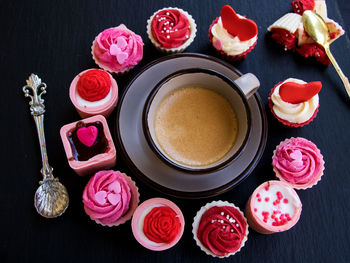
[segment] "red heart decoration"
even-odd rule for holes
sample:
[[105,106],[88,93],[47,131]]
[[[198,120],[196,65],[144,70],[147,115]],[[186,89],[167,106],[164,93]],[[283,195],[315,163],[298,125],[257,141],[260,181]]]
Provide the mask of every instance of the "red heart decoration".
[[98,129],[94,126],[90,125],[92,126],[84,127],[82,127],[77,130],[77,136],[80,142],[85,145],[85,146],[90,147],[93,145],[97,138],[98,134]]
[[319,81],[315,81],[317,82],[312,82],[304,84],[300,84],[292,82],[287,82],[281,85],[279,89],[279,94],[283,101],[290,103],[295,104],[307,101],[320,92],[320,91],[322,87],[322,83]]
[[231,6],[227,5],[226,5],[222,7],[221,12],[221,17],[223,25],[223,26],[228,32],[230,34],[233,36],[238,36],[238,37],[241,41],[245,41],[250,39],[257,35],[257,26],[255,22],[249,19],[244,18],[240,18],[232,8]]

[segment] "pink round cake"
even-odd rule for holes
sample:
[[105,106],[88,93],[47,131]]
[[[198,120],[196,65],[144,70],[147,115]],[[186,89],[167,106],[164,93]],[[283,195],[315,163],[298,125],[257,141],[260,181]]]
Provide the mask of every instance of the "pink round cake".
[[269,234],[286,231],[295,225],[299,220],[302,208],[301,202],[297,194],[294,189],[290,187],[287,183],[279,181],[267,181],[256,188],[246,204],[245,213],[250,227],[256,231],[263,234]]
[[132,219],[132,231],[135,238],[141,245],[148,249],[155,251],[160,251],[168,249],[174,246],[181,238],[184,230],[185,223],[183,215],[178,206],[169,200],[161,198],[153,198],[143,202],[136,210]]
[[122,24],[117,27],[107,29],[102,32],[97,36],[93,42],[92,49],[92,54],[93,58],[97,65],[103,69],[112,73],[121,74],[127,72],[140,62],[143,56],[143,46],[144,44],[141,37],[132,31],[128,29],[125,25]]
[[272,159],[273,169],[276,175],[280,180],[285,182],[295,189],[307,189],[317,184],[323,174],[324,168],[324,162],[323,157],[320,151],[314,143],[302,137],[297,137],[284,140],[277,147],[274,152]]
[[78,74],[73,80],[70,86],[69,96],[73,104],[81,117],[85,118],[96,115],[101,115],[108,117],[116,106],[118,99],[118,87],[117,83],[114,79],[108,72],[98,69],[88,69]]
[[96,173],[89,181],[84,190],[83,195],[84,210],[96,223],[107,226],[117,226],[124,223],[129,220],[130,220],[139,202],[139,193],[134,181],[125,174],[118,171],[108,170],[104,170]]

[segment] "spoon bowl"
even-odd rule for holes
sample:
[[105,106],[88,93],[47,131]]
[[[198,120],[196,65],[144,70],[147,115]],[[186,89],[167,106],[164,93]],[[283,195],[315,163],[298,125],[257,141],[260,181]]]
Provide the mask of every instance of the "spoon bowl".
[[303,13],[302,20],[305,30],[312,39],[317,43],[323,47],[329,59],[333,65],[342,81],[349,97],[350,97],[350,84],[348,78],[344,74],[333,56],[330,50],[330,42],[331,44],[330,33],[328,27],[326,23],[322,17],[313,11],[308,10]]
[[66,187],[59,182],[56,178],[52,179],[47,179],[41,182],[41,186],[39,186],[35,194],[34,199],[34,205],[38,213],[42,216],[48,218],[54,218],[63,214],[67,208],[69,203],[69,199],[68,194]]

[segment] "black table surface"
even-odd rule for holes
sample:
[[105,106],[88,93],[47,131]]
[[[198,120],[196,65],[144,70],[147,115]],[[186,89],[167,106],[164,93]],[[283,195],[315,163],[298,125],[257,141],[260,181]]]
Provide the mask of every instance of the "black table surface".
[[[199,1],[114,0],[94,1],[16,1],[4,0],[0,2],[1,40],[0,45],[1,87],[1,137],[3,141],[1,156],[2,163],[0,201],[0,262],[7,262],[90,262],[215,262],[349,262],[350,256],[350,190],[350,164],[350,101],[337,74],[332,66],[325,67],[287,51],[274,43],[267,34],[267,27],[284,14],[291,11],[289,0],[269,1],[248,0],[222,1],[203,0]],[[60,126],[80,119],[69,99],[68,92],[70,83],[76,74],[85,69],[96,67],[91,57],[91,44],[96,35],[104,29],[123,23],[142,37],[145,43],[143,60],[126,76],[116,78],[122,93],[126,84],[144,65],[162,56],[151,44],[146,33],[146,21],[155,10],[173,5],[188,11],[195,18],[198,29],[197,36],[187,51],[217,56],[209,42],[207,32],[212,20],[219,15],[221,6],[230,3],[236,11],[256,21],[259,32],[257,45],[244,61],[233,63],[241,72],[253,72],[261,81],[260,93],[268,116],[269,130],[266,148],[262,158],[252,174],[242,183],[232,190],[214,198],[195,200],[182,200],[166,196],[152,189],[137,179],[119,157],[116,168],[133,177],[140,189],[141,201],[154,197],[163,197],[171,199],[182,209],[186,222],[184,235],[176,246],[164,252],[152,252],[139,245],[132,235],[130,222],[111,228],[97,225],[83,212],[82,191],[89,178],[78,176],[69,168],[59,134]],[[197,247],[191,233],[192,219],[201,206],[212,200],[226,200],[234,203],[243,209],[247,200],[255,188],[264,181],[274,179],[271,163],[272,152],[280,141],[293,136],[302,136],[316,143],[324,156],[326,164],[325,174],[315,188],[297,192],[303,204],[303,209],[299,223],[289,231],[272,235],[262,235],[251,230],[245,247],[236,255],[227,259],[215,259],[207,255]],[[40,172],[41,162],[37,136],[33,120],[29,113],[28,100],[23,97],[22,87],[31,72],[38,74],[47,84],[45,126],[49,160],[54,169],[54,173],[67,188],[70,195],[70,205],[64,215],[56,219],[46,219],[39,216],[33,206],[33,196],[41,176]],[[320,94],[320,110],[315,120],[305,127],[292,129],[282,127],[273,117],[267,106],[267,97],[274,84],[289,77],[294,77],[309,81],[321,80],[324,86]],[[344,0],[328,1],[328,15],[350,32],[350,2]],[[332,44],[332,51],[346,75],[350,76],[349,41],[347,33]],[[108,119],[112,130],[115,113]]]

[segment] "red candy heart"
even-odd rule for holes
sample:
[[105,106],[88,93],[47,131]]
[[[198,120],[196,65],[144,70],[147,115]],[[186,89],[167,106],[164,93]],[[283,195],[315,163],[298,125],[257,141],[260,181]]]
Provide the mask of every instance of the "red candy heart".
[[89,126],[87,127],[82,127],[77,130],[77,136],[80,142],[85,145],[85,146],[90,147],[93,145],[97,138],[98,134],[98,129],[94,126]]
[[279,94],[283,101],[290,103],[295,104],[307,101],[320,92],[320,91],[322,87],[322,83],[319,81],[315,81],[317,82],[312,82],[304,84],[300,84],[292,82],[287,82],[281,85],[279,89]]
[[257,35],[257,26],[254,21],[244,18],[240,18],[232,8],[231,6],[227,5],[226,5],[222,7],[221,12],[221,17],[223,25],[223,26],[228,32],[230,34],[233,36],[238,36],[238,37],[241,41],[245,41],[250,39]]

